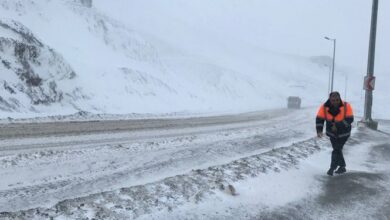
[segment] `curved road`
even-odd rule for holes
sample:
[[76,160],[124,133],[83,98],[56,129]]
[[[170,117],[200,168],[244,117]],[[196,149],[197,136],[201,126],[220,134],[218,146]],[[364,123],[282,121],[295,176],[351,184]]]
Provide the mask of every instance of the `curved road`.
[[63,200],[141,184],[145,184],[176,175],[185,173],[190,170],[224,164],[237,159],[268,151],[276,147],[286,146],[296,141],[308,139],[313,136],[313,118],[306,116],[312,114],[313,109],[289,110],[288,109],[275,110],[223,116],[178,119],[123,120],[111,121],[75,122],[28,123],[1,124],[0,130],[0,175],[3,179],[0,183],[0,211],[13,211],[56,203]]

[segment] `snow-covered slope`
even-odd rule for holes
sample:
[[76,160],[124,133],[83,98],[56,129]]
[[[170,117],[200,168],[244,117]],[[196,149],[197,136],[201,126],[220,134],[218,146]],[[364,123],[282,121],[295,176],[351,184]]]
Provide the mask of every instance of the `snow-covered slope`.
[[[72,105],[76,109],[82,109],[87,111],[114,112],[122,109],[126,112],[139,111],[143,110],[130,107],[142,105],[142,101],[151,102],[159,100],[148,100],[150,96],[156,97],[154,94],[159,94],[162,99],[175,91],[164,82],[153,75],[158,75],[163,78],[163,70],[153,47],[139,36],[118,23],[101,14],[77,1],[56,1],[36,0],[34,1],[2,1],[1,5],[5,15],[20,22],[31,29],[32,33],[42,40],[42,44],[46,44],[56,49],[69,64],[69,68],[73,68],[75,73],[79,73],[74,83],[80,85],[85,91],[83,96],[90,97],[75,100]],[[1,75],[2,80],[8,83],[9,77]],[[31,102],[30,106],[34,106],[39,103]],[[53,65],[59,65],[54,60]],[[46,68],[50,68],[48,64]]]
[[0,109],[4,111],[37,111],[33,106],[48,105],[65,101],[69,103],[81,96],[80,88],[74,86],[72,83],[76,77],[75,73],[62,57],[51,48],[45,45],[34,36],[26,27],[15,21],[10,21],[0,20],[0,31],[3,35],[0,38],[0,57],[2,65],[1,71],[2,77],[0,91],[1,91],[0,100]]
[[[272,16],[264,10],[283,5],[281,1],[256,3],[252,0],[242,4],[232,0],[224,2],[199,1],[195,3],[176,0],[169,6],[162,1],[143,2],[87,0],[0,0],[0,11],[2,24],[13,24],[12,28],[0,27],[0,38],[4,42],[21,41],[40,49],[39,60],[29,60],[29,66],[23,66],[12,45],[0,51],[3,62],[0,66],[0,82],[4,85],[1,89],[0,117],[31,117],[41,115],[69,114],[77,111],[123,114],[133,113],[202,112],[232,112],[271,108],[284,107],[288,95],[302,96],[304,105],[317,105],[327,95],[330,47],[329,43],[322,39],[313,41],[313,30],[306,30],[307,39],[302,38],[301,29],[296,32],[291,28],[283,30],[293,13],[282,7],[285,17]],[[343,90],[345,76],[349,74],[349,99],[361,102],[361,78],[363,70],[356,71],[341,62],[336,71],[335,89]],[[25,69],[31,67],[30,78],[40,86],[32,86],[18,72],[21,67]],[[23,40],[23,35],[12,30],[19,27],[36,41]],[[367,4],[360,3],[358,8],[361,13]],[[308,11],[322,5],[308,5]],[[255,9],[262,9],[260,14],[254,14]],[[22,84],[27,88],[16,87],[17,83]],[[295,20],[302,20],[307,13]],[[369,18],[369,10],[363,15]],[[309,39],[307,45],[302,42]],[[360,63],[357,68],[365,65]],[[321,29],[313,26],[314,30]]]

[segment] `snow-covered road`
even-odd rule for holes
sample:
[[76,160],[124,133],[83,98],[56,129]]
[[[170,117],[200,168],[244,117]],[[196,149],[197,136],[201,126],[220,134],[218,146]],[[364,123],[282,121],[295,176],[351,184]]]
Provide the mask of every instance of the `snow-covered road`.
[[[146,126],[142,128],[142,123],[138,123],[134,129],[116,131],[114,123],[105,121],[100,125],[111,124],[107,132],[94,128],[75,134],[71,128],[65,128],[69,131],[53,136],[54,131],[42,136],[28,134],[24,138],[20,131],[16,137],[2,139],[0,145],[0,213],[0,218],[11,219],[89,219],[178,218],[238,218],[245,219],[264,216],[272,218],[284,213],[274,207],[299,210],[300,204],[311,201],[307,195],[317,195],[325,182],[317,176],[324,176],[330,157],[328,140],[314,138],[314,117],[316,109],[309,108],[298,110],[277,110],[219,117],[208,117],[183,119],[145,120]],[[364,153],[364,146],[370,143],[380,144],[387,143],[389,135],[383,133],[375,134],[376,138],[371,140],[364,138],[356,130],[348,145],[360,146],[358,153]],[[225,191],[231,183],[240,195],[233,197]],[[325,195],[321,201],[333,201]],[[362,167],[360,161],[355,163],[357,169]],[[151,123],[164,123],[152,128]],[[121,124],[131,124],[131,120]],[[331,191],[332,182],[327,187]],[[100,122],[91,122],[96,126]],[[253,207],[258,207],[257,211],[253,211]],[[261,184],[261,188],[253,186]],[[312,210],[319,206],[312,206]]]
[[[275,147],[280,147],[300,139],[305,139],[312,135],[308,130],[312,125],[311,109],[306,109],[301,111],[282,110],[259,112],[230,116],[205,118],[154,120],[141,120],[145,123],[119,120],[117,124],[110,121],[91,122],[89,131],[86,122],[80,123],[50,123],[52,131],[46,124],[12,124],[8,127],[25,128],[18,130],[7,139],[3,139],[0,144],[0,175],[2,179],[0,186],[0,211],[14,211],[44,206],[49,207],[64,200],[136,185],[146,184],[193,170],[227,163],[240,158],[267,151]],[[56,136],[47,136],[56,132],[61,133]],[[105,126],[109,132],[101,132]],[[81,135],[74,135],[75,131],[80,131]],[[130,131],[123,131],[126,126]],[[40,133],[44,137],[36,137]],[[55,129],[60,127],[59,131]]]

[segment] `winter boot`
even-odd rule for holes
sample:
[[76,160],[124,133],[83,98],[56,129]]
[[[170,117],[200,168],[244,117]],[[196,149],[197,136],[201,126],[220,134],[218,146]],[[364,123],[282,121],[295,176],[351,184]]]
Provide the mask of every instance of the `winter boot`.
[[345,173],[346,172],[346,168],[341,166],[335,171],[335,173],[340,174]]
[[327,175],[332,176],[333,176],[334,168],[330,168],[327,172]]

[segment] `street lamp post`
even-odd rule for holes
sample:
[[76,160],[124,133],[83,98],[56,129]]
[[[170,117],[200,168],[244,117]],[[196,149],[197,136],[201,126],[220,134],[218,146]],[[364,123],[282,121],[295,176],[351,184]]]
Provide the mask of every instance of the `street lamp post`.
[[378,0],[373,0],[372,8],[371,23],[370,31],[369,48],[368,59],[367,74],[365,78],[364,84],[364,88],[366,93],[365,98],[364,113],[364,117],[359,123],[359,125],[363,125],[372,129],[376,130],[378,126],[378,122],[373,120],[371,115],[372,111],[373,93],[375,83],[374,70],[375,53],[376,37],[377,24],[378,6]]
[[328,93],[333,92],[333,88],[334,76],[335,63],[335,59],[336,43],[336,39],[334,39],[327,37],[323,37],[327,40],[329,40],[333,41],[333,54],[332,69],[331,79],[330,86],[330,92]]

